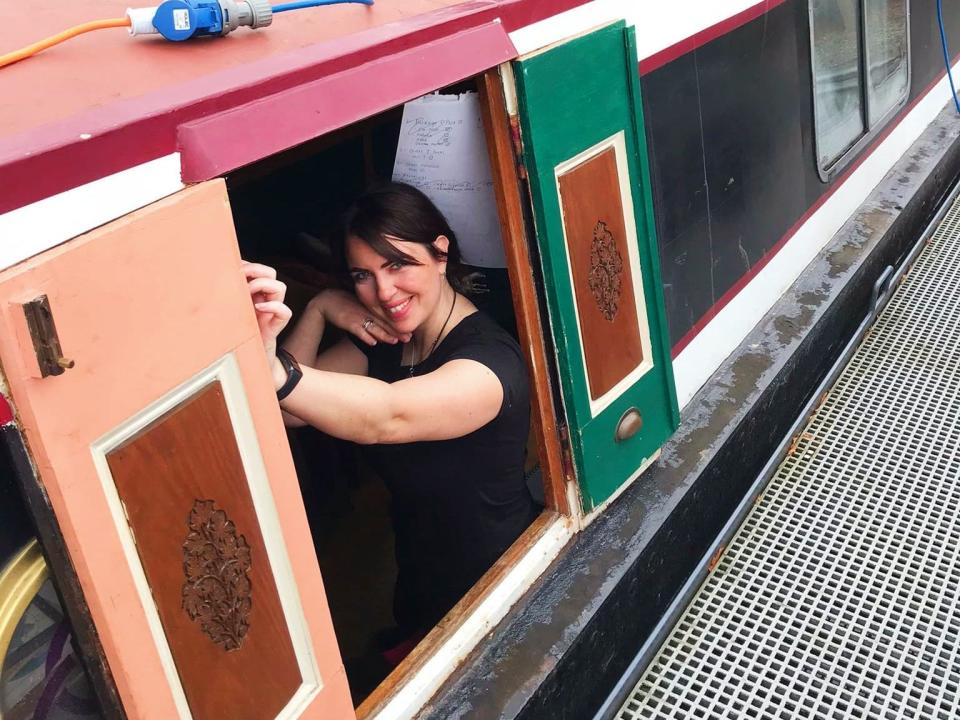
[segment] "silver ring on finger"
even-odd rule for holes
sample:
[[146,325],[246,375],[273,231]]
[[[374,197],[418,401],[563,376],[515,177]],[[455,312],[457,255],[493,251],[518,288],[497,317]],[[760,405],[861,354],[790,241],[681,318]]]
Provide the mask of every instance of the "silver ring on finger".
[[374,324],[374,320],[370,317],[366,317],[361,324],[362,330],[369,332],[370,327]]

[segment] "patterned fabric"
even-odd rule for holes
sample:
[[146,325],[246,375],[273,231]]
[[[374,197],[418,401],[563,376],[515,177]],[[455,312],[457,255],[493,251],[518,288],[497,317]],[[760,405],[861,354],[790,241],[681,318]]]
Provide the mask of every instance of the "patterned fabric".
[[47,580],[32,601],[16,627],[10,646],[0,668],[0,716],[5,720],[95,720],[103,717],[88,680],[74,651],[71,628],[51,582]]

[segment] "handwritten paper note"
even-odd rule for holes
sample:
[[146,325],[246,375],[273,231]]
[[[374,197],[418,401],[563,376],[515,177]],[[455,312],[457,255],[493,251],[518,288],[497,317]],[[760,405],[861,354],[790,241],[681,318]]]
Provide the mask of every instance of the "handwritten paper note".
[[499,269],[506,265],[477,93],[467,93],[459,95],[428,95],[405,104],[393,175],[394,180],[410,184],[420,189],[436,204],[448,221],[457,238],[465,264]]

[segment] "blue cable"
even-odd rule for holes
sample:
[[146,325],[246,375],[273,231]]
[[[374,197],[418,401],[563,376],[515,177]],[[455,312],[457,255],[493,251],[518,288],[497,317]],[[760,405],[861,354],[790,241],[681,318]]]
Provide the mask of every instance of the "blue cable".
[[950,61],[942,12],[942,0],[937,0],[937,9],[939,28],[943,53],[948,77],[956,109],[960,114],[960,99],[958,99],[956,88],[953,80]]
[[298,0],[296,1],[277,5],[272,8],[274,14],[286,11],[312,7],[346,3],[359,3],[367,5],[373,5],[375,0]]

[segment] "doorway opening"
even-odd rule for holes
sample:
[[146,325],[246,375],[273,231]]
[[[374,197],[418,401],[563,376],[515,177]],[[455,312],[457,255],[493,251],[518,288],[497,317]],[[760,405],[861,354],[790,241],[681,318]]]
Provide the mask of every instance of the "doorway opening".
[[[351,289],[342,259],[341,218],[351,202],[369,188],[394,179],[416,185],[444,211],[458,237],[470,236],[475,224],[488,228],[464,260],[470,275],[466,297],[518,342],[527,365],[531,407],[523,483],[541,515],[508,551],[527,542],[545,517],[570,513],[557,428],[549,348],[542,329],[536,257],[531,255],[524,204],[498,72],[494,70],[392,109],[236,171],[226,178],[242,257],[274,267],[287,288],[287,301],[297,321],[313,297],[327,288]],[[311,427],[290,428],[288,434],[335,629],[355,704],[373,707],[374,697],[410,668],[412,656],[429,651],[430,639],[443,629],[413,634],[398,629],[395,616],[396,546],[396,502],[363,447],[331,437]],[[484,159],[464,177],[444,177],[451,165],[442,155],[456,146],[464,123],[476,123],[469,136],[483,145],[476,153],[460,147],[459,163]],[[441,625],[448,629],[469,612],[476,592],[449,609]],[[325,332],[319,351],[339,341],[343,335],[333,327]],[[449,206],[450,194],[462,191],[467,199]],[[478,585],[489,584],[496,568],[478,580]]]

